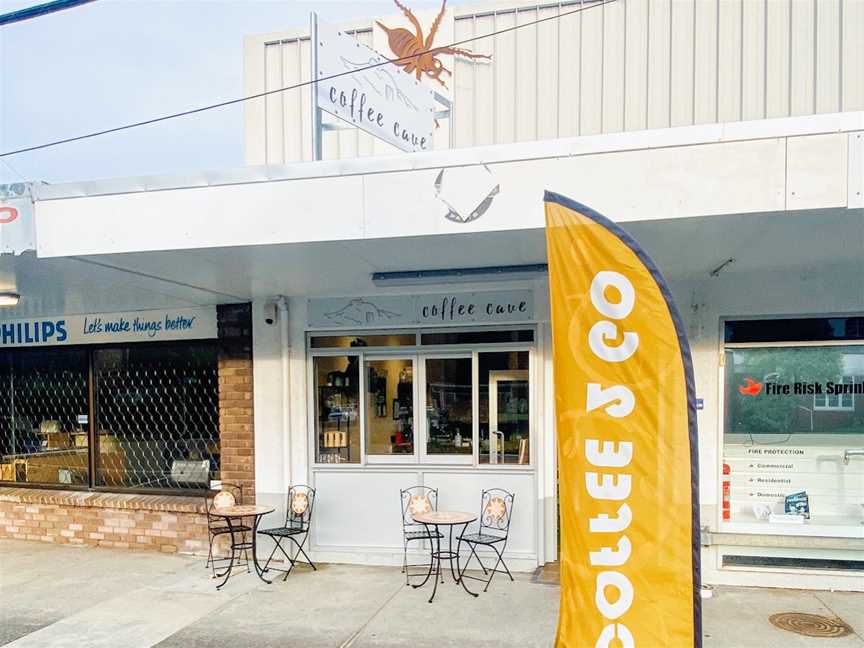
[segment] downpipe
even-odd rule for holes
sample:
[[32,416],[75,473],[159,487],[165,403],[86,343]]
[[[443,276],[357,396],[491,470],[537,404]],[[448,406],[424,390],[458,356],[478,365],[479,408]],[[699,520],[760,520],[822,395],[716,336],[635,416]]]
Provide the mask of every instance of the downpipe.
[[283,296],[279,296],[276,301],[276,305],[280,330],[282,405],[282,419],[281,424],[283,440],[283,476],[284,492],[287,493],[293,477],[292,458],[292,449],[290,431],[290,350],[291,350],[289,332],[289,309],[288,300]]

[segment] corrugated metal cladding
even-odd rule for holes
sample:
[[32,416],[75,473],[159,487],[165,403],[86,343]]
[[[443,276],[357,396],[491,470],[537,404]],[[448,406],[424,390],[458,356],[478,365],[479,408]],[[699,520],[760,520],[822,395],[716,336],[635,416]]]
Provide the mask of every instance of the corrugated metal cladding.
[[[553,16],[557,18],[465,44],[475,52],[492,54],[492,62],[457,59],[454,66],[452,123],[436,132],[436,148],[462,147],[654,128],[835,112],[864,110],[864,0],[624,0],[592,7],[591,1],[530,4],[516,1],[508,5],[498,3],[453,9],[451,15],[456,42]],[[311,158],[309,89],[268,96],[263,109],[250,106],[247,116],[247,156],[249,163],[278,163]],[[247,91],[273,90],[309,78],[309,40],[295,39],[253,42],[247,49]],[[388,147],[357,131],[325,133],[324,158],[347,158],[385,152]],[[371,20],[369,29],[356,32],[357,40],[372,46]],[[253,48],[264,47],[264,57],[254,55]]]

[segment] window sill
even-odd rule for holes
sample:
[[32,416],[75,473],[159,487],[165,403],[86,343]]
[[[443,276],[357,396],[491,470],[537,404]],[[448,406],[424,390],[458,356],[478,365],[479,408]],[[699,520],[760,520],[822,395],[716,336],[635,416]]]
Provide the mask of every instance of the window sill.
[[15,487],[0,487],[0,502],[6,502],[24,504],[44,504],[88,508],[108,508],[132,510],[185,513],[204,513],[203,498],[190,496],[128,494]]

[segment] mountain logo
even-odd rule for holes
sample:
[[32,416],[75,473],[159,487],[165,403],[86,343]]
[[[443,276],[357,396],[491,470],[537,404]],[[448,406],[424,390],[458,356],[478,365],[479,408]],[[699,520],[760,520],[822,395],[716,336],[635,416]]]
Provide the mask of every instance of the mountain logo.
[[738,386],[739,393],[743,395],[750,396],[755,396],[761,393],[763,385],[759,382],[757,382],[750,378],[745,378],[745,385]]

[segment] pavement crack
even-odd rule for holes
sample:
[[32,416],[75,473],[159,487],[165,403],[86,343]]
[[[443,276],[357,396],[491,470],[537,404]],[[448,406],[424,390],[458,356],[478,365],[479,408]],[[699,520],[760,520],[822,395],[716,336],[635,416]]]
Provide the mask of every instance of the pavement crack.
[[381,613],[384,609],[403,589],[404,585],[400,583],[400,584],[393,592],[369,617],[364,623],[341,644],[339,648],[350,648],[366,627],[371,623],[373,619]]
[[864,642],[864,636],[860,635],[855,627],[854,627],[844,619],[820,596],[818,591],[814,591],[813,596],[827,609],[831,612],[834,616],[842,621],[852,630],[852,634],[860,640]]

